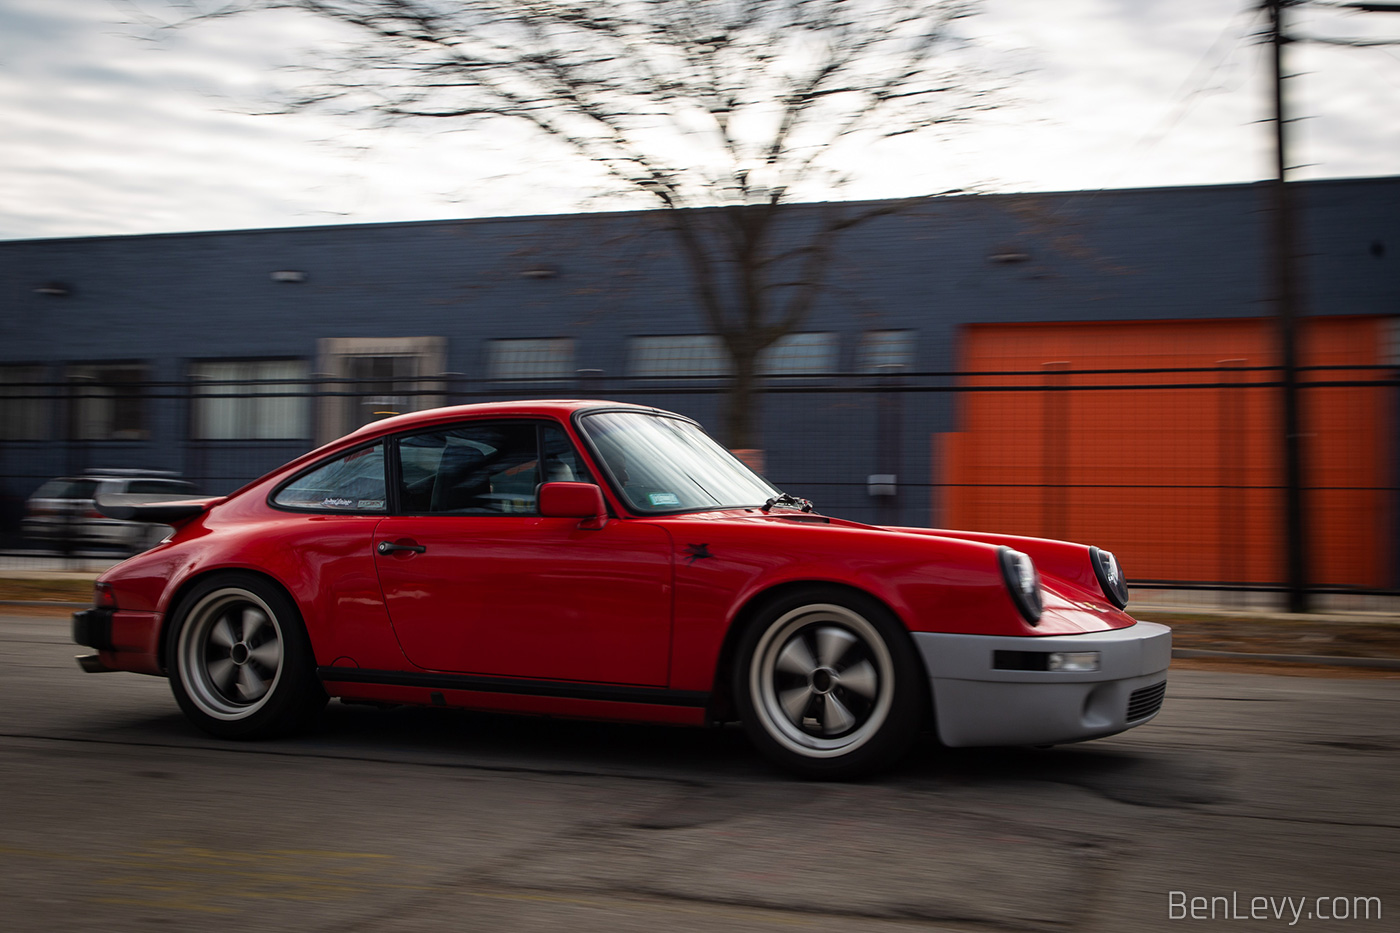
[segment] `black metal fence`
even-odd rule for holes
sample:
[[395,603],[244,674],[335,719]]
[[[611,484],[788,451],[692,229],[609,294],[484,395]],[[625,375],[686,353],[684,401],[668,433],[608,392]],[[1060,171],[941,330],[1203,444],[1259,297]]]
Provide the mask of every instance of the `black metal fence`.
[[[1137,585],[1270,590],[1282,587],[1282,448],[1277,399],[1281,382],[1278,369],[1224,365],[1219,367],[854,374],[768,378],[760,399],[761,470],[778,486],[813,500],[828,514],[877,523],[963,527],[1088,541],[1118,551]],[[725,379],[616,377],[585,370],[572,379],[543,382],[483,381],[457,375],[180,382],[12,382],[0,386],[0,535],[6,548],[22,548],[25,501],[44,481],[101,467],[176,471],[207,494],[224,494],[333,436],[391,412],[506,399],[586,397],[654,405],[693,416],[722,440]],[[1314,591],[1392,593],[1400,589],[1400,518],[1397,513],[1396,374],[1389,367],[1340,366],[1303,369],[1309,584]]]

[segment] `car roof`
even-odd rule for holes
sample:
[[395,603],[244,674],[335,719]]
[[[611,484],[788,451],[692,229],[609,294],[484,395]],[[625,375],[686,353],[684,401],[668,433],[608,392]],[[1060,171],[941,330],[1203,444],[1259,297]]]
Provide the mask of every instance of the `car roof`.
[[399,432],[469,419],[490,417],[549,418],[567,421],[574,412],[590,410],[631,410],[681,418],[686,417],[656,407],[599,399],[543,399],[487,402],[437,408],[397,415],[369,423],[350,433],[309,451],[230,493],[228,498],[232,498],[274,476],[285,475],[301,470],[308,464],[350,448]]
[[82,482],[115,483],[134,481],[149,481],[153,480],[176,483],[184,485],[193,485],[189,481],[177,476],[149,474],[143,472],[126,475],[113,475],[101,473],[89,473],[66,475],[51,478],[44,482]]
[[365,425],[339,440],[361,440],[394,433],[420,426],[427,426],[464,419],[488,416],[523,417],[549,417],[567,420],[574,412],[591,409],[624,409],[671,414],[655,407],[614,401],[583,399],[549,399],[488,402],[436,408],[393,416]]
[[83,477],[124,478],[140,478],[177,479],[181,477],[180,473],[176,471],[158,469],[138,468],[89,468],[83,472]]

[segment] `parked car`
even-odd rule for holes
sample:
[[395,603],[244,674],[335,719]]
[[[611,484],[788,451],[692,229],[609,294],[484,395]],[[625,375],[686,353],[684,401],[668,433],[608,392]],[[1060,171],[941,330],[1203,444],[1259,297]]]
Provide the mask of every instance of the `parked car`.
[[99,511],[94,503],[98,496],[129,496],[149,502],[189,499],[198,494],[194,484],[177,478],[179,473],[134,469],[92,469],[79,476],[62,477],[47,481],[29,497],[21,527],[22,536],[34,541],[64,547],[86,546],[111,547],[137,553],[151,547],[171,531],[163,524],[114,518]]
[[1114,734],[1152,720],[1163,702],[1170,652],[1170,630],[1128,616],[1126,580],[1111,553],[1079,544],[963,531],[881,527],[825,516],[748,469],[685,417],[656,409],[608,402],[540,401],[467,405],[380,420],[287,464],[226,497],[157,505],[99,497],[99,508],[114,517],[168,522],[177,529],[170,540],[113,568],[97,579],[95,607],[74,616],[74,639],[98,652],[78,659],[87,671],[122,670],[165,676],[188,719],[216,737],[251,738],[285,733],[311,724],[328,699],[698,725],[741,720],[754,744],[772,760],[802,775],[833,778],[869,773],[897,761],[926,727],[948,746],[1056,744]]

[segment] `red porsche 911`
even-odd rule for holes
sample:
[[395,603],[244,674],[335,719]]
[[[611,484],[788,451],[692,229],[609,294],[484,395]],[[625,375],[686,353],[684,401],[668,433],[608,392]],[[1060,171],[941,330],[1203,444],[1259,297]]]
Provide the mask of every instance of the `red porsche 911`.
[[701,725],[740,720],[759,751],[805,776],[836,778],[871,772],[896,762],[926,728],[947,746],[1059,744],[1110,735],[1152,720],[1162,704],[1170,655],[1170,629],[1128,616],[1125,578],[1111,553],[1081,544],[959,531],[873,526],[824,516],[756,475],[685,417],[652,408],[598,401],[534,401],[459,406],[387,418],[305,455],[225,497],[153,504],[115,496],[98,503],[112,517],[167,523],[176,530],[161,544],[110,569],[96,583],[95,607],[74,615],[74,639],[98,652],[77,659],[86,671],[122,670],[168,677],[177,702],[195,725],[221,738],[263,738],[311,726],[329,698],[592,718]]

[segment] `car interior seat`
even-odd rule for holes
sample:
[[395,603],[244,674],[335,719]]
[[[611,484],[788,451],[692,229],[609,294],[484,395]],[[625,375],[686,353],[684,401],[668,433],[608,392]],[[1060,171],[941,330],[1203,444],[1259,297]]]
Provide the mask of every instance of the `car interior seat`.
[[489,491],[489,477],[482,468],[486,458],[480,450],[468,445],[448,445],[442,452],[432,493],[431,512],[459,511],[481,507],[478,496]]

